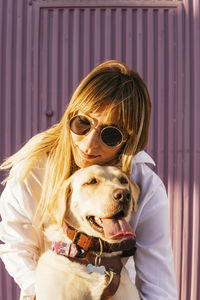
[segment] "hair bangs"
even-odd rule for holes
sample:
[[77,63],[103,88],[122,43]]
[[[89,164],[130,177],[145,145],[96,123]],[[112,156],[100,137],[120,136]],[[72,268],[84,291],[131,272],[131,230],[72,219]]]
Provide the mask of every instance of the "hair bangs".
[[116,89],[118,89],[119,85],[119,80],[118,76],[111,76],[110,71],[107,77],[105,73],[101,74],[98,74],[91,79],[87,82],[83,84],[81,84],[76,93],[73,97],[73,101],[71,101],[72,105],[69,105],[68,110],[69,108],[69,118],[76,114],[80,111],[87,114],[87,113],[96,112],[103,108],[102,107],[106,106],[106,111],[107,109],[110,114],[120,100],[115,100]]

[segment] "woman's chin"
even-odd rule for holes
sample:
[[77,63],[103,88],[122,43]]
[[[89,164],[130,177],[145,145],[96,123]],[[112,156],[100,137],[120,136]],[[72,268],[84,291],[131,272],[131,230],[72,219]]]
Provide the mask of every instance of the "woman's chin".
[[90,166],[94,164],[98,164],[99,163],[92,160],[87,160],[81,157],[75,157],[74,160],[76,164],[79,168],[85,168]]

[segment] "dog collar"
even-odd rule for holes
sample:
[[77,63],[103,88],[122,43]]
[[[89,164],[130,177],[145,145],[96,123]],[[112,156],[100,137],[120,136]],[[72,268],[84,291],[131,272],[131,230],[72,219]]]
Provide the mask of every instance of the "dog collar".
[[58,242],[54,241],[56,242],[52,242],[51,246],[51,250],[57,254],[62,255],[68,257],[74,258],[75,257],[81,257],[85,256],[85,251],[81,248],[75,244],[73,243],[65,243],[61,241]]
[[[52,243],[51,250],[60,255],[66,256],[68,259],[77,263],[85,265],[88,272],[89,265],[100,270],[103,266],[105,270],[104,274],[107,278],[108,284],[103,291],[101,296],[101,300],[107,300],[116,293],[120,282],[120,275],[122,267],[123,266],[121,260],[122,257],[128,257],[134,255],[136,249],[135,245],[136,243],[135,238],[129,238],[125,240],[120,243],[115,243],[111,244],[104,241],[100,239],[89,236],[83,233],[78,231],[70,226],[64,222],[63,227],[65,232],[72,242],[70,243],[65,243],[61,241]],[[111,253],[112,252],[117,252],[122,251],[121,255],[117,254],[111,257],[102,256],[103,252]]]
[[120,243],[109,243],[105,241],[95,237],[90,236],[75,229],[69,225],[65,222],[63,224],[63,228],[66,234],[72,242],[77,247],[81,249],[85,252],[92,251],[98,253],[101,251],[101,245],[103,248],[103,252],[109,253],[114,252],[122,251],[121,257],[127,257],[132,256],[135,254],[136,248],[136,242],[135,238],[131,237],[124,240]]

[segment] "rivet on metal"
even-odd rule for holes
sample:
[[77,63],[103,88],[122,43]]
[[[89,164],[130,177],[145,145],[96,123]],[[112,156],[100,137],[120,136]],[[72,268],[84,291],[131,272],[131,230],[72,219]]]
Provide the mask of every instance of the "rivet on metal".
[[48,110],[47,112],[46,110],[46,116],[48,117],[52,117],[54,113],[53,112],[52,110]]

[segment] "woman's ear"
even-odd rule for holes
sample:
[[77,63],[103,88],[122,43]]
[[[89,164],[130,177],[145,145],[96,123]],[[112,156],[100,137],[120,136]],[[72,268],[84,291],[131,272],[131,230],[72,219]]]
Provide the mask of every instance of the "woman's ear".
[[140,189],[138,184],[134,181],[130,179],[131,192],[133,201],[133,208],[136,213],[138,206],[139,205],[137,205],[140,194]]

